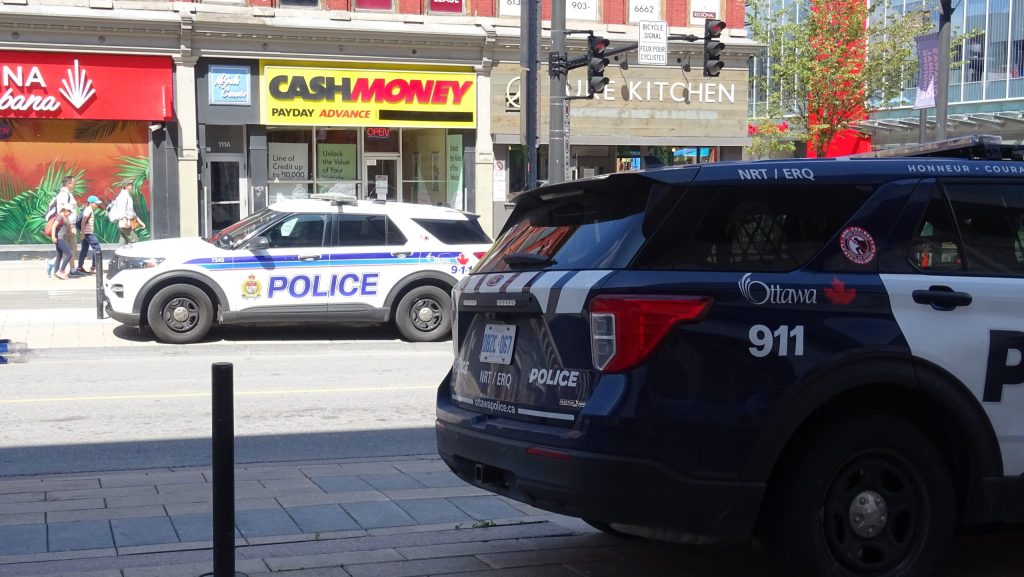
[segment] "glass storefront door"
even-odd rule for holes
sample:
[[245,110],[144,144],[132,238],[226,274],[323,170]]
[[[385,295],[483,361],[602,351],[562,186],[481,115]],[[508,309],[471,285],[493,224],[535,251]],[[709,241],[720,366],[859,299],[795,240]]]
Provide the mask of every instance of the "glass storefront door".
[[400,201],[399,191],[401,182],[400,165],[400,156],[396,155],[388,156],[365,156],[365,162],[366,166],[363,190],[367,191],[366,198],[371,200],[384,199],[391,201]]
[[248,215],[247,188],[247,174],[245,156],[241,154],[210,154],[205,157],[204,205],[206,209],[204,234],[209,235],[222,229]]

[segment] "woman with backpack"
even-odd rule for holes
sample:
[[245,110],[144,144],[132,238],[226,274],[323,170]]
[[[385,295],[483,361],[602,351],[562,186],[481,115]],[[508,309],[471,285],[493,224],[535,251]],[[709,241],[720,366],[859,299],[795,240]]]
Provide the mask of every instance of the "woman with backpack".
[[55,245],[56,255],[56,272],[53,274],[59,279],[68,280],[69,278],[66,270],[70,265],[72,255],[71,248],[65,238],[65,234],[72,225],[69,219],[71,214],[71,209],[65,206],[59,209],[53,226],[51,230],[51,239]]
[[123,245],[131,242],[131,238],[134,230],[132,223],[138,219],[134,209],[131,193],[133,187],[133,183],[127,181],[122,183],[122,187],[116,198],[110,205],[108,211],[108,218],[112,223],[116,221]]
[[77,258],[77,248],[78,243],[76,226],[74,221],[72,220],[77,213],[77,202],[73,193],[75,185],[75,178],[71,176],[65,176],[62,180],[62,185],[56,196],[56,201],[58,212],[63,208],[67,208],[71,216],[67,217],[68,225],[64,231],[64,238],[69,248],[72,260]]

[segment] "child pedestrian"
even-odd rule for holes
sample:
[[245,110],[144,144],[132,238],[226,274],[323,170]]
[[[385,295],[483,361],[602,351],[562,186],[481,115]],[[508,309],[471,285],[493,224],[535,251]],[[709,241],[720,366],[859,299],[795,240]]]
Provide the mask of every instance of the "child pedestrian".
[[[81,247],[79,253],[76,271],[80,274],[95,274],[96,264],[96,260],[100,253],[101,248],[98,240],[94,233],[94,210],[99,207],[101,203],[100,199],[94,195],[90,195],[87,200],[87,204],[83,210],[80,232],[82,236]],[[86,271],[83,267],[85,259],[91,247],[93,253],[93,257],[91,270]]]

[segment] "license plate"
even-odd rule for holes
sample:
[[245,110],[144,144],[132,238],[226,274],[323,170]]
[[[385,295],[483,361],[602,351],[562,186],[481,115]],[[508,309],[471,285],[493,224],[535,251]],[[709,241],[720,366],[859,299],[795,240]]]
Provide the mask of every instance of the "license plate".
[[487,363],[494,363],[506,365],[511,364],[517,325],[495,324],[486,324],[480,351],[480,362]]

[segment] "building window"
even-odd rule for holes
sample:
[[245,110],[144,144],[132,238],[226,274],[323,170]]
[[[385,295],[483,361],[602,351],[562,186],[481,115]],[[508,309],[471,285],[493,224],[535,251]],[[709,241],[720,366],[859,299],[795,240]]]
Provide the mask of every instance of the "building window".
[[319,8],[319,0],[278,0],[278,7],[290,7],[313,8]]
[[966,59],[965,82],[977,82],[983,80],[983,76],[985,60],[985,35],[981,34],[969,39],[966,44]]
[[428,0],[428,9],[430,13],[441,14],[454,14],[459,15],[464,13],[464,0]]
[[448,205],[447,161],[445,139],[447,133],[444,129],[407,129],[402,130],[402,148],[403,152],[402,165],[402,202],[436,205]]
[[288,199],[308,197],[313,180],[312,167],[312,131],[308,129],[269,129],[268,134],[268,165],[269,203]]
[[1012,43],[1011,56],[1010,78],[1024,78],[1024,40],[1016,40]]
[[392,0],[355,0],[355,10],[368,10],[389,11],[393,10]]
[[359,163],[359,136],[358,129],[347,129],[329,128],[331,129],[316,129],[316,162],[314,178],[317,192],[338,192],[359,197],[360,184]]

